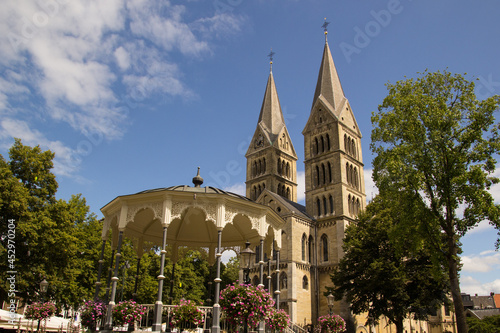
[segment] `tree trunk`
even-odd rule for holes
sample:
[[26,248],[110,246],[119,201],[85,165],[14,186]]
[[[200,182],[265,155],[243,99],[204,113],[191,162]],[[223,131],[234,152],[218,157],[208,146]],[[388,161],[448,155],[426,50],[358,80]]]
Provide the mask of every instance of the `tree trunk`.
[[395,322],[396,328],[396,333],[404,333],[404,329],[403,320],[405,319],[401,318],[397,318]]
[[461,293],[459,282],[458,271],[458,249],[453,237],[448,236],[448,254],[447,258],[448,262],[448,271],[450,283],[451,292],[455,310],[457,331],[459,333],[467,333],[468,331],[463,303]]

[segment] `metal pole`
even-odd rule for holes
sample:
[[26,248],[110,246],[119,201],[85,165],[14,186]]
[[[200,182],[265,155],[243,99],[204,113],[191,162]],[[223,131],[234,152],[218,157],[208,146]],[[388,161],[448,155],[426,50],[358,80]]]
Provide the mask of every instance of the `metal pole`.
[[115,304],[116,289],[118,278],[118,272],[121,255],[121,248],[123,237],[123,230],[119,230],[118,242],[114,272],[113,276],[111,279],[112,283],[110,300],[108,304],[106,315],[105,328],[107,330],[112,330],[112,310]]
[[152,332],[161,332],[162,326],[162,313],[163,309],[162,296],[164,275],[165,258],[166,250],[167,227],[165,225],[163,228],[163,234],[161,256],[160,273],[158,277],[158,295],[157,300],[155,304],[154,311],[154,321],[152,327]]
[[222,256],[221,249],[221,240],[222,228],[218,228],[218,243],[216,257],[216,264],[217,269],[216,269],[215,290],[213,310],[213,320],[212,333],[220,333],[220,314],[221,316],[220,309],[219,301],[220,295],[220,284],[221,280],[220,278],[221,256]]
[[276,299],[276,309],[279,310],[280,308],[280,250],[276,250],[276,274],[277,290],[275,291]]

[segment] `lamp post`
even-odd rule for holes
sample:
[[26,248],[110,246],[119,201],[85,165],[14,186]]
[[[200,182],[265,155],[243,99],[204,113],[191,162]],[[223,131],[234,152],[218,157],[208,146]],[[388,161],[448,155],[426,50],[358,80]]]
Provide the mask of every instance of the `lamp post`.
[[[44,302],[44,298],[46,293],[47,292],[49,283],[47,282],[45,278],[40,282],[40,290],[42,303]],[[40,326],[40,318],[38,321],[37,332],[39,332]]]
[[[255,253],[254,251],[250,249],[250,242],[247,240],[245,244],[246,248],[240,252],[242,263],[243,268],[244,266],[244,282],[245,284],[249,284],[251,283],[250,276],[250,268],[251,262]],[[247,317],[245,317],[244,329],[244,333],[247,333],[248,331]]]
[[242,265],[244,269],[244,283],[249,284],[250,284],[250,267],[252,259],[255,254],[255,252],[254,251],[250,249],[250,242],[247,240],[245,244],[246,248],[240,252],[242,263]]
[[330,293],[327,297],[326,295],[327,301],[327,302],[329,309],[329,314],[332,315],[332,310],[334,303],[334,296]]

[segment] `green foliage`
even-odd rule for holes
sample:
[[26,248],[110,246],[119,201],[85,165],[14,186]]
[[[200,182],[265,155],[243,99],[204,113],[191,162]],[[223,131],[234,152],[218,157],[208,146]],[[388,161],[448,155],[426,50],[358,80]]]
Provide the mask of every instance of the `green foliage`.
[[475,317],[467,317],[467,324],[469,329],[469,333],[500,333],[500,315],[496,315],[494,316],[485,317],[485,318],[481,320]]
[[[7,271],[16,270],[16,295],[29,303],[40,298],[39,283],[44,277],[50,283],[46,298],[53,300],[61,307],[78,306],[84,298],[90,299],[94,286],[100,239],[100,226],[94,215],[90,213],[84,198],[80,195],[72,196],[69,201],[55,199],[58,185],[51,171],[54,154],[48,150],[44,152],[38,147],[25,146],[17,139],[9,151],[10,161],[6,162],[0,155],[0,217],[2,221],[0,232],[2,239],[0,249],[0,296],[5,299],[10,287],[5,283]],[[15,246],[15,262],[9,263],[7,259],[7,233],[7,224],[10,219],[15,226],[15,236],[12,240]]]
[[393,230],[399,222],[399,214],[380,197],[376,197],[367,207],[356,222],[351,224],[347,227],[343,247],[345,254],[331,276],[334,287],[328,289],[327,293],[331,292],[338,301],[345,296],[355,314],[368,312],[368,324],[376,324],[381,316],[385,316],[402,329],[402,323],[404,318],[411,313],[418,318],[425,319],[427,314],[432,313],[438,305],[446,300],[446,285],[443,271],[435,269],[430,259],[430,251],[422,243],[418,251],[411,241],[403,243],[396,240],[400,237],[392,237]]
[[[381,194],[392,199],[395,204],[405,208],[398,231],[409,229],[415,231],[414,237],[426,242],[433,247],[434,261],[447,268],[459,332],[467,332],[458,278],[460,245],[460,237],[484,219],[500,230],[500,207],[494,204],[493,196],[488,191],[492,185],[499,182],[498,178],[492,176],[496,163],[495,156],[500,150],[499,124],[495,121],[495,114],[500,103],[500,96],[496,95],[479,102],[474,93],[474,83],[467,81],[462,75],[446,72],[426,73],[416,79],[410,79],[387,85],[389,93],[372,117],[373,127],[371,149],[376,156],[373,162],[373,179]],[[500,247],[500,236],[495,245]]]

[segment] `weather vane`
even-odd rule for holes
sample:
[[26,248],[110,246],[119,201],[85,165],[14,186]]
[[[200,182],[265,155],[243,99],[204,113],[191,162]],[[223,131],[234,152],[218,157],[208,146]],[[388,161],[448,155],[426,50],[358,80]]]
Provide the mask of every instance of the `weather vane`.
[[269,54],[268,55],[268,56],[270,60],[270,69],[272,72],[273,57],[275,53],[275,52],[272,51],[272,47],[271,50]]
[[327,28],[330,23],[331,22],[327,22],[326,19],[326,18],[325,16],[325,21],[322,26],[322,27],[324,30],[325,34],[327,34]]
[[276,53],[272,51],[272,47],[271,50],[269,54],[266,56],[269,57],[271,63],[272,63],[274,54]]

